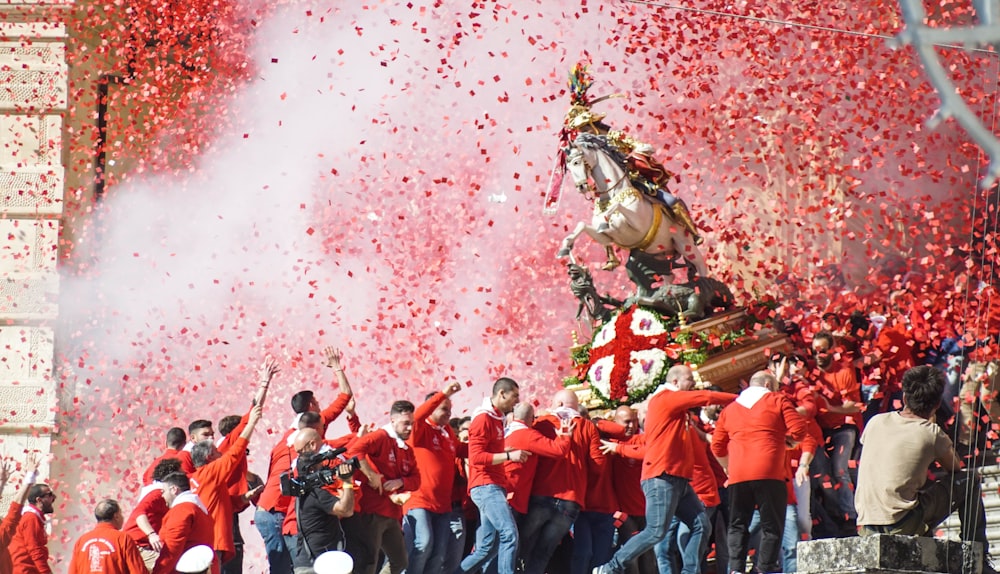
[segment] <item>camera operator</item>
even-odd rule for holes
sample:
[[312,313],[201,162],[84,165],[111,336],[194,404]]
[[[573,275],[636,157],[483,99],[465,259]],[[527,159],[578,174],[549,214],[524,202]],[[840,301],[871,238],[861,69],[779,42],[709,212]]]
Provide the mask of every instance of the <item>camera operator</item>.
[[[332,481],[331,468],[323,466],[328,457],[321,455],[322,439],[314,429],[308,428],[300,431],[294,445],[299,457],[296,466],[300,483],[304,485],[305,492],[300,493],[295,500],[299,532],[297,539],[298,551],[292,554],[298,558],[294,565],[294,574],[314,574],[313,563],[318,556],[328,551],[344,549],[344,535],[339,519],[351,516],[354,510],[355,500],[352,480],[355,468],[350,462],[340,464],[335,468],[336,475],[341,481],[339,498],[337,494],[336,481]],[[320,475],[320,485],[316,485],[314,479]],[[325,469],[328,475],[322,475]]]

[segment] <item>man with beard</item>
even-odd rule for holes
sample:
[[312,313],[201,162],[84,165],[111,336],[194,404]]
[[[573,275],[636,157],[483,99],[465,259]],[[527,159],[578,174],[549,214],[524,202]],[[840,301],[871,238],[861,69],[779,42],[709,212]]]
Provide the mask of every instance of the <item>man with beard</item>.
[[[856,378],[854,369],[849,363],[835,356],[834,337],[829,331],[820,331],[813,337],[812,348],[818,370],[818,394],[819,412],[816,419],[823,432],[831,469],[812,469],[816,472],[829,474],[835,489],[838,513],[836,518],[840,523],[845,534],[852,535],[856,532],[857,513],[854,502],[854,485],[849,466],[852,459],[858,435],[858,422],[861,410],[860,386]],[[816,463],[822,463],[821,456]]]
[[27,506],[24,507],[22,518],[9,548],[13,569],[13,574],[51,574],[51,569],[48,563],[49,555],[47,545],[47,536],[45,528],[45,517],[53,513],[53,506],[56,496],[47,484],[35,484],[29,489]]
[[405,441],[410,437],[414,422],[414,405],[408,401],[395,401],[390,410],[390,423],[354,441],[350,446],[348,457],[368,458],[370,465],[362,462],[362,471],[368,480],[362,484],[361,510],[345,520],[345,529],[353,534],[347,538],[348,552],[355,560],[354,571],[360,574],[374,574],[380,551],[384,552],[389,564],[389,574],[398,574],[407,568],[408,561],[401,524],[403,516],[401,506],[408,498],[410,493],[420,488],[420,479],[413,450]]

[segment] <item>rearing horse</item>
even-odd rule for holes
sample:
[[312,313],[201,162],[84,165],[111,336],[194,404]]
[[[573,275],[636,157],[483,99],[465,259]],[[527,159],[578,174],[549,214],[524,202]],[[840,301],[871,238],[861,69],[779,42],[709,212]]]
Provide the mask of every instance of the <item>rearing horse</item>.
[[610,246],[615,245],[628,250],[637,250],[669,261],[679,255],[694,268],[699,276],[707,277],[708,273],[704,257],[695,242],[695,238],[682,226],[675,223],[670,217],[665,206],[653,200],[631,185],[628,175],[625,156],[610,145],[604,136],[584,133],[578,136],[567,151],[566,164],[578,191],[586,195],[596,194],[594,215],[590,225],[583,221],[579,222],[573,232],[564,239],[557,257],[562,258],[570,256],[575,241],[581,233],[585,233],[595,241],[608,248],[609,259],[604,269],[613,269],[619,263]]

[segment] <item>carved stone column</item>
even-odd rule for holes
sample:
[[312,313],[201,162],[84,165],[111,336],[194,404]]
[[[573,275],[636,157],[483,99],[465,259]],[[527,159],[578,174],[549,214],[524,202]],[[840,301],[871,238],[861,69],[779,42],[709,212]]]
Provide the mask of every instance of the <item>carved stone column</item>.
[[[63,206],[64,185],[63,114],[67,108],[68,82],[64,26],[38,22],[0,22],[0,454],[13,455],[22,461],[25,448],[48,453],[56,421],[57,386],[53,371],[54,347],[53,326],[58,313],[57,245]],[[0,507],[5,508],[14,489],[9,488]]]

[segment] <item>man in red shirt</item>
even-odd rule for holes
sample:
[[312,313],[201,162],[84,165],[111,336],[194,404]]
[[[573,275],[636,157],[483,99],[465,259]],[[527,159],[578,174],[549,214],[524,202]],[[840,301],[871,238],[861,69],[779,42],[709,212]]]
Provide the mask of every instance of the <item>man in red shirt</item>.
[[22,518],[19,523],[9,548],[13,574],[51,574],[51,569],[48,563],[49,555],[47,544],[47,535],[45,529],[45,516],[53,513],[53,504],[56,496],[47,484],[36,484],[29,489],[27,498],[28,502],[22,513]]
[[143,485],[147,485],[151,483],[153,479],[153,472],[159,462],[165,459],[172,458],[178,459],[181,463],[181,470],[190,476],[195,471],[191,458],[190,451],[183,450],[185,445],[186,435],[184,430],[178,427],[174,427],[168,430],[166,437],[166,443],[167,447],[163,454],[156,458],[147,468],[143,474]]
[[[624,544],[633,536],[645,528],[646,522],[645,515],[646,505],[641,486],[642,461],[645,455],[645,435],[640,433],[638,416],[635,410],[629,406],[621,406],[615,411],[613,421],[597,421],[598,429],[608,436],[608,440],[602,440],[602,451],[607,455],[617,455],[610,458],[612,479],[620,511],[625,517],[618,531],[619,547]],[[632,574],[656,572],[657,564],[653,551],[648,551],[626,564],[627,573]]]
[[732,404],[723,409],[713,434],[712,452],[726,468],[729,477],[730,523],[728,534],[730,571],[741,572],[745,569],[749,537],[749,526],[755,507],[759,508],[762,533],[757,563],[760,572],[781,572],[780,553],[787,504],[786,475],[786,440],[798,443],[806,436],[806,422],[795,410],[795,405],[782,393],[778,393],[778,380],[769,371],[759,371],[750,378],[749,385]]
[[72,551],[68,574],[144,574],[146,566],[134,541],[120,530],[125,521],[120,506],[116,500],[107,499],[98,503],[95,509],[96,527],[78,539]]
[[537,472],[537,464],[540,457],[559,458],[567,456],[570,448],[570,434],[575,425],[575,421],[570,423],[570,427],[561,427],[556,439],[551,439],[532,427],[535,421],[534,408],[530,403],[520,403],[513,408],[513,419],[507,427],[504,446],[509,450],[529,450],[533,454],[524,462],[511,461],[504,464],[507,479],[508,501],[515,514],[518,524],[526,517],[533,482]]
[[[857,380],[853,366],[835,356],[834,336],[826,331],[820,331],[813,338],[812,349],[819,372],[818,404],[819,410],[816,420],[823,431],[830,468],[817,468],[813,471],[828,473],[833,481],[838,512],[835,519],[846,535],[852,535],[857,532],[856,523],[857,514],[854,502],[854,484],[850,471],[850,467],[857,441],[861,408],[860,385]],[[825,460],[822,456],[815,461],[822,464]]]
[[123,532],[134,540],[148,569],[152,570],[162,546],[162,541],[158,533],[162,526],[163,519],[168,509],[167,504],[163,497],[163,478],[171,474],[181,472],[181,460],[168,458],[161,461],[154,470],[152,483],[145,486],[140,490],[138,502],[125,524]]
[[[554,552],[574,523],[580,523],[574,539],[582,542],[574,545],[570,571],[577,574],[591,570],[590,560],[593,555],[610,555],[614,529],[613,512],[618,508],[610,483],[610,473],[606,472],[606,459],[600,449],[600,436],[595,425],[580,414],[578,397],[572,390],[562,389],[553,396],[553,407],[550,413],[535,420],[534,428],[548,438],[554,440],[562,427],[573,425],[569,453],[564,457],[545,457],[539,460],[536,475],[539,479],[533,481],[527,515],[519,532],[521,549],[520,553],[525,562],[525,574],[542,574]],[[580,520],[581,512],[587,503],[592,484],[599,477],[605,480],[601,485],[602,501],[591,497],[590,502],[594,512]]]
[[354,572],[361,574],[374,574],[380,551],[384,552],[389,563],[390,574],[398,574],[407,568],[407,554],[401,526],[402,516],[401,506],[421,484],[413,449],[405,442],[411,435],[414,423],[414,405],[408,401],[395,401],[390,410],[390,423],[359,438],[350,445],[347,456],[367,457],[368,463],[362,465],[362,471],[368,480],[361,485],[361,510],[343,521],[345,530],[351,533],[347,538],[347,551],[354,559]]
[[507,501],[506,481],[503,464],[509,461],[525,462],[531,453],[522,450],[506,451],[504,444],[504,419],[519,401],[519,386],[514,380],[502,376],[493,385],[491,397],[485,399],[482,405],[476,409],[469,433],[469,480],[470,496],[480,512],[480,525],[477,531],[474,551],[462,561],[456,574],[465,574],[483,569],[495,557],[498,562],[498,574],[514,574],[518,548],[518,530],[510,507]]
[[[202,500],[195,494],[190,491],[190,481],[184,473],[174,473],[163,478],[163,497],[170,508],[164,518],[160,534],[163,543],[162,549],[151,574],[173,574],[178,561],[185,551],[196,546],[203,545],[213,548],[215,537],[215,526]],[[212,563],[211,572],[217,574],[221,571],[217,557]]]
[[[10,574],[13,568],[9,551],[10,545],[22,516],[23,505],[28,497],[30,489],[37,479],[38,457],[37,453],[28,453],[24,467],[26,474],[19,489],[11,503],[6,516],[0,522],[0,574]],[[0,461],[0,494],[10,477],[11,470],[9,461]]]
[[725,404],[732,401],[736,396],[726,393],[693,390],[695,382],[692,371],[684,365],[674,365],[668,372],[666,381],[649,400],[645,430],[647,451],[643,462],[642,487],[646,500],[646,527],[617,551],[609,562],[595,569],[594,574],[622,574],[628,562],[652,548],[664,538],[674,514],[690,527],[701,514],[703,506],[690,484],[693,473],[694,460],[693,445],[688,435],[689,409],[710,404]]
[[454,469],[456,456],[467,458],[467,447],[461,444],[463,453],[458,453],[458,442],[448,423],[451,416],[451,397],[462,388],[458,382],[451,382],[442,391],[429,394],[426,401],[415,410],[412,432],[406,442],[412,448],[420,478],[420,487],[413,492],[402,508],[405,512],[403,531],[408,557],[407,573],[412,574],[439,573],[446,562],[451,526],[451,497],[455,474]]
[[282,526],[289,508],[293,508],[290,497],[282,495],[280,489],[280,474],[290,471],[292,463],[290,435],[299,429],[298,420],[303,413],[312,412],[320,414],[322,419],[321,436],[325,436],[327,426],[344,411],[351,399],[353,393],[341,363],[342,351],[333,347],[327,347],[323,350],[327,367],[333,369],[338,382],[339,394],[327,408],[322,410],[312,391],[304,390],[294,394],[290,402],[296,419],[281,436],[271,451],[268,470],[264,489],[260,496],[254,516],[254,522],[264,541],[270,574],[292,574],[291,550],[297,535],[283,536]]

